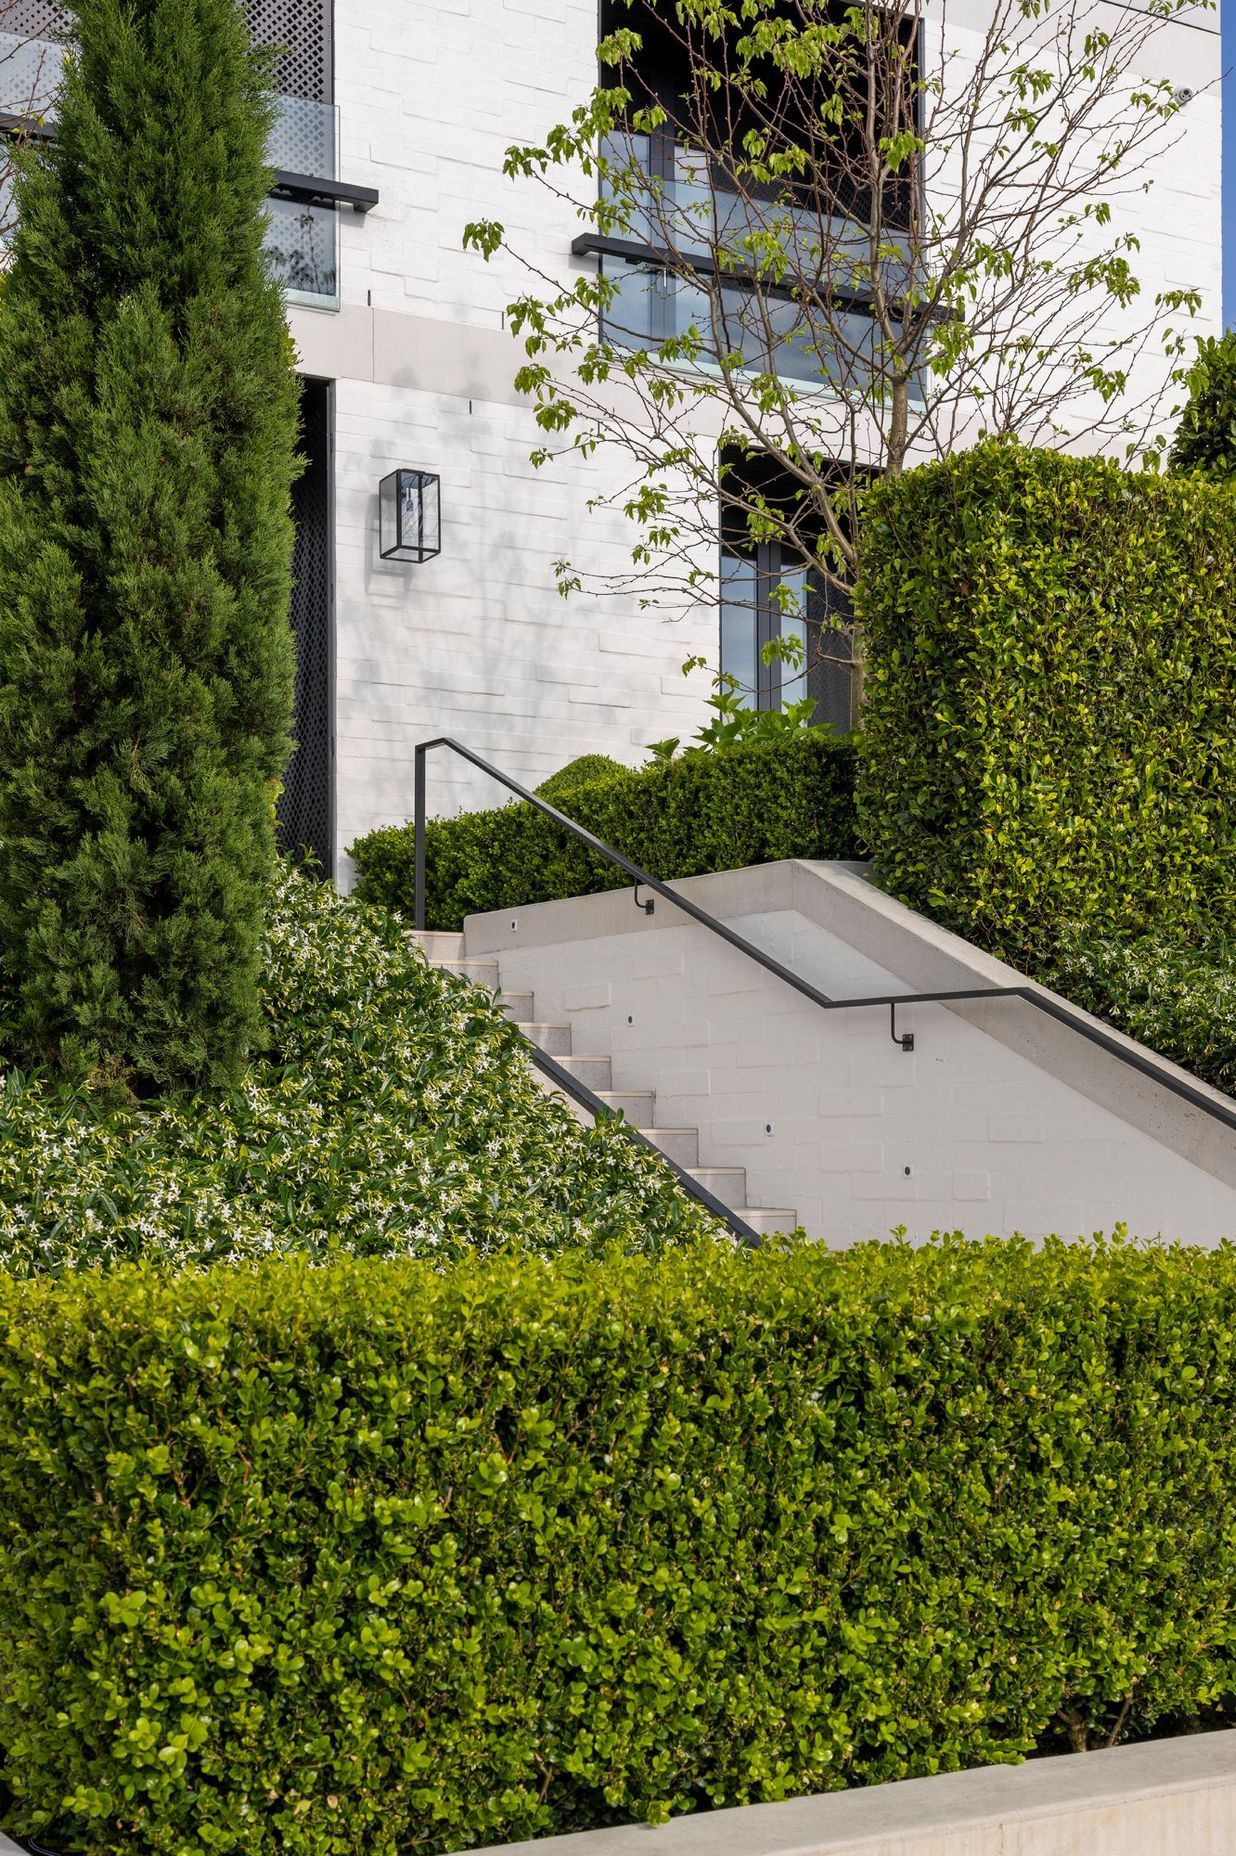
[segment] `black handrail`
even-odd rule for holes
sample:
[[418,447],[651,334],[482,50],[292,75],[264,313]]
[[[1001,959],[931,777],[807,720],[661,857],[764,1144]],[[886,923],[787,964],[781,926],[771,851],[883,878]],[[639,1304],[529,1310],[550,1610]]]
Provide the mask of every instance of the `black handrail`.
[[425,927],[427,756],[434,748],[445,747],[498,781],[521,800],[533,806],[598,855],[626,872],[638,886],[649,889],[825,1011],[878,1007],[891,1010],[894,1040],[907,1050],[913,1050],[913,1036],[897,1037],[894,1017],[899,1006],[1002,998],[1019,999],[1070,1029],[1227,1128],[1236,1131],[1236,1102],[1230,1106],[1181,1077],[1174,1076],[1149,1058],[1092,1023],[1080,1011],[1029,985],[952,989],[836,999],[818,989],[685,896],[653,876],[624,855],[453,738],[441,736],[416,745],[415,754],[414,824],[415,832],[414,921],[419,930]]
[[627,1121],[563,1066],[538,1046],[529,1042],[529,1053],[537,1067],[552,1081],[557,1089],[570,1096],[599,1120],[615,1121],[632,1141],[653,1153],[675,1174],[681,1186],[719,1220],[748,1248],[759,1248],[764,1240],[741,1217],[670,1156],[649,1140],[642,1130]]

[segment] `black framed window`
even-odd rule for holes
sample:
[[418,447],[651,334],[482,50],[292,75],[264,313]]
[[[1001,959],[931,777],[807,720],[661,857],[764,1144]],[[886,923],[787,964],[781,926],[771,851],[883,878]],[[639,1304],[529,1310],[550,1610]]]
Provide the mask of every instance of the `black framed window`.
[[[854,723],[853,611],[847,594],[835,585],[818,563],[823,520],[810,492],[769,454],[727,445],[719,459],[723,500],[720,515],[720,670],[735,683],[734,694],[744,707],[775,711],[809,698],[815,703],[811,722],[848,733]],[[785,659],[768,648],[779,640],[794,641],[798,650]],[[829,467],[816,461],[826,484]]]
[[[748,544],[722,541],[720,567],[720,669],[735,680],[737,698],[744,707],[777,711],[808,697],[815,701],[811,721],[846,733],[853,725],[852,616],[848,600],[819,572],[777,541]],[[765,663],[764,652],[773,640],[796,640],[799,650],[793,661],[775,656]]]

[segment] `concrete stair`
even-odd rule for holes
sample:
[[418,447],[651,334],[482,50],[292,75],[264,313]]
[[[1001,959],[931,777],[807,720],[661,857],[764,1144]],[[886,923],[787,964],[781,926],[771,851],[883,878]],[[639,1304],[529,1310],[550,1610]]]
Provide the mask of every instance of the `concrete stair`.
[[[542,1022],[536,1018],[534,994],[527,992],[502,993],[499,960],[467,958],[464,934],[434,931],[410,932],[410,938],[423,949],[430,964],[497,993],[501,1007],[530,1043],[542,1050],[611,1109],[618,1112],[650,1142],[762,1236],[793,1230],[799,1221],[791,1209],[749,1206],[745,1168],[700,1164],[698,1129],[658,1126],[654,1093],[614,1089],[611,1057],[574,1052],[571,1024]],[[553,1093],[552,1082],[534,1068],[538,1080]]]

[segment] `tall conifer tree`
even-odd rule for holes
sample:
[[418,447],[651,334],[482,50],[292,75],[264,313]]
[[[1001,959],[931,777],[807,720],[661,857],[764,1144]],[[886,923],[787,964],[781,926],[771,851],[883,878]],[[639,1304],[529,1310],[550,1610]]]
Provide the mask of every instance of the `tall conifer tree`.
[[141,1092],[235,1078],[256,1025],[257,946],[275,858],[272,790],[287,760],[294,672],[289,603],[297,392],[281,301],[261,258],[270,97],[236,0],[75,0],[75,44],[59,100],[55,143],[23,157],[16,253],[0,302],[0,1035],[18,1061],[52,1064],[74,1079],[122,1080]]

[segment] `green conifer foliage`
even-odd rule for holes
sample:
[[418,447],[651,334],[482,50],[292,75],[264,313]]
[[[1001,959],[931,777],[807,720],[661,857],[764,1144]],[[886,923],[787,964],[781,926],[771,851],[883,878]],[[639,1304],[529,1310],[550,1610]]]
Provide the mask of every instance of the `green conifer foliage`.
[[235,1077],[257,1026],[257,944],[275,859],[273,794],[287,757],[295,660],[288,616],[298,394],[281,303],[261,257],[270,99],[235,0],[76,0],[76,46],[61,93],[55,145],[24,157],[15,261],[0,297],[0,989],[6,1052],[23,1063],[51,1063],[71,1078],[125,1082],[142,1092]]

